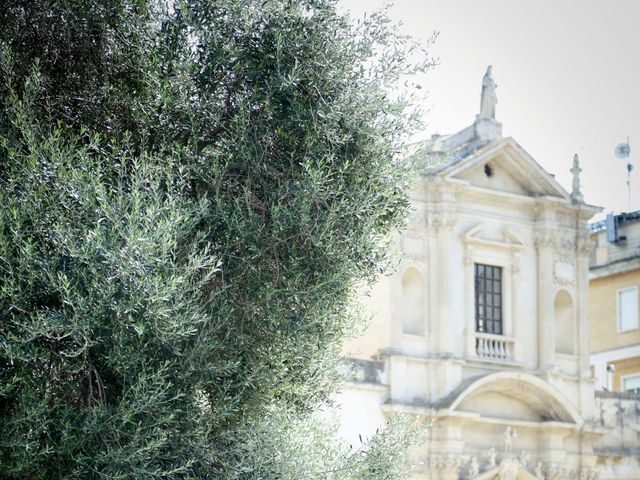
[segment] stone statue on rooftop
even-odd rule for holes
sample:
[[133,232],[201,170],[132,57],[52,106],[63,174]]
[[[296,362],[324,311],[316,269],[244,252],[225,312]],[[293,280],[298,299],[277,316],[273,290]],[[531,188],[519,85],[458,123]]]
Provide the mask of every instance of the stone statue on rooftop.
[[540,480],[544,480],[544,475],[542,469],[542,463],[540,462],[538,462],[535,469],[534,473],[537,479]]
[[508,426],[505,430],[503,435],[504,441],[504,448],[505,452],[510,453],[511,453],[512,449],[513,439],[518,436],[517,435],[516,430],[514,429],[510,426]]
[[492,77],[492,66],[488,66],[487,70],[483,78],[482,84],[480,117],[495,119],[495,112],[497,101],[496,90],[497,86]]
[[470,462],[469,469],[468,477],[470,478],[474,478],[478,476],[479,474],[479,464],[476,457],[474,457],[476,456],[472,457]]
[[496,451],[494,447],[491,447],[486,453],[487,463],[487,467],[490,469],[495,467],[496,465],[496,459],[497,455]]

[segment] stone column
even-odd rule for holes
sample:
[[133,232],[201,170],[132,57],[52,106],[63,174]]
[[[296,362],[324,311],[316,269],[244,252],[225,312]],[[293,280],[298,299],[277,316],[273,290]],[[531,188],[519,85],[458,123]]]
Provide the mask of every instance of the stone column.
[[588,297],[589,253],[592,246],[587,234],[578,237],[576,244],[576,279],[577,303],[576,307],[577,333],[577,367],[579,379],[580,390],[578,407],[582,416],[587,419],[593,418],[595,411],[594,384],[591,379],[589,356],[589,330]]
[[577,256],[576,261],[576,275],[577,303],[576,307],[577,331],[578,339],[577,352],[579,356],[579,371],[581,376],[587,376],[590,374],[589,353],[589,329],[588,306],[588,295],[589,255],[591,244],[585,233],[585,238],[578,238],[576,252]]

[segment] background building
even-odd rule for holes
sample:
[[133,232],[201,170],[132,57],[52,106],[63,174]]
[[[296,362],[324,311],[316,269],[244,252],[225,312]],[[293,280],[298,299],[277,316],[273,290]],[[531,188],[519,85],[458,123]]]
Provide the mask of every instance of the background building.
[[[369,333],[345,346],[359,374],[348,386],[341,397],[344,435],[352,439],[374,432],[389,414],[400,412],[418,415],[432,425],[429,442],[415,451],[415,478],[434,479],[586,479],[596,478],[598,458],[594,446],[604,433],[598,420],[589,360],[588,285],[590,240],[587,222],[599,209],[584,203],[580,190],[578,161],[574,159],[572,193],[568,192],[513,139],[501,137],[501,124],[495,120],[495,86],[489,69],[483,79],[480,112],[472,125],[453,135],[434,138],[429,150],[440,160],[427,165],[411,195],[414,212],[398,238],[400,252],[398,272],[381,280],[366,301],[374,319]],[[422,161],[419,147],[415,158]]]
[[592,237],[596,246],[591,256],[589,280],[590,290],[590,314],[591,318],[590,339],[591,361],[597,389],[618,392],[633,392],[640,393],[640,334],[638,293],[640,286],[640,211],[629,213],[607,215],[607,220],[592,225]]

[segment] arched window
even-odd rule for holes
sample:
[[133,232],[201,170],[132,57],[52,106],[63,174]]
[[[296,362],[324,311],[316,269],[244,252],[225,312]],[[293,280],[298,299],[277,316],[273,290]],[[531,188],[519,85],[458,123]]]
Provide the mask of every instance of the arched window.
[[555,297],[554,306],[556,345],[556,351],[559,353],[575,355],[576,351],[576,322],[574,309],[572,300],[569,294],[565,290],[560,290]]
[[422,275],[415,267],[408,267],[405,271],[402,277],[402,287],[401,304],[400,308],[403,333],[422,335],[424,334],[424,289]]

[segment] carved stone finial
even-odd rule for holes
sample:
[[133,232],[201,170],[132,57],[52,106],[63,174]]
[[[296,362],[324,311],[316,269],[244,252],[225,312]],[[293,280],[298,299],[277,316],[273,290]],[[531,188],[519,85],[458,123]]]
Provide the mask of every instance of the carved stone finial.
[[492,66],[488,66],[487,70],[482,80],[481,103],[479,118],[480,117],[495,119],[495,112],[497,101],[496,90],[497,86],[492,77]]
[[572,187],[571,198],[574,203],[578,203],[583,202],[583,196],[580,190],[580,173],[582,170],[579,165],[579,158],[577,152],[573,159],[573,165],[570,171],[571,171],[573,178],[572,183]]

